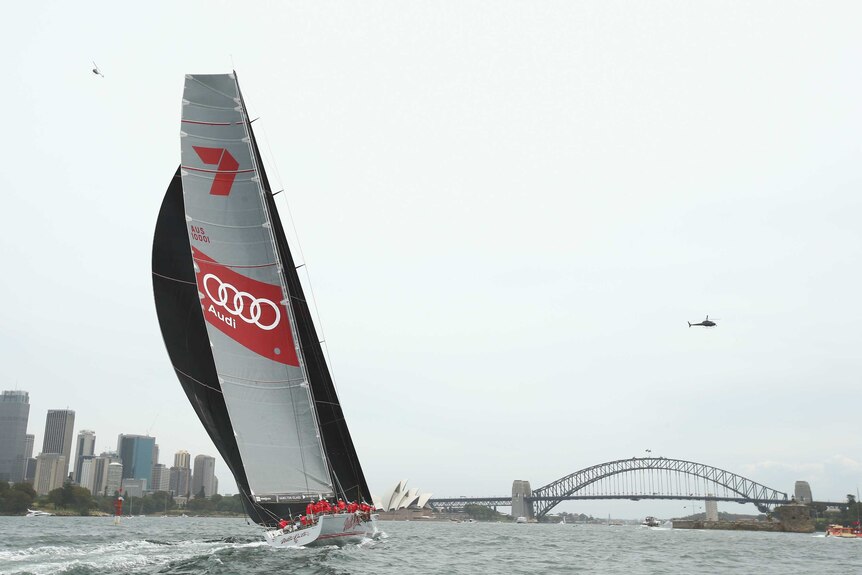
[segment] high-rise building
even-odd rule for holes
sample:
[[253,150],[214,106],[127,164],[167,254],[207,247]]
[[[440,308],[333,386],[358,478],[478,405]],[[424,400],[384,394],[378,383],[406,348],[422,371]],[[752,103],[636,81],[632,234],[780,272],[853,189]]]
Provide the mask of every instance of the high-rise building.
[[106,483],[104,488],[104,492],[110,495],[120,491],[123,477],[123,464],[119,462],[112,462],[107,466]]
[[207,455],[197,455],[194,460],[194,469],[192,479],[192,486],[191,493],[192,497],[196,497],[203,489],[204,497],[210,497],[213,495],[215,458]]
[[[91,485],[81,485],[89,489],[93,495],[113,495],[114,490],[109,490],[108,482],[109,466],[112,463],[121,463],[118,455],[114,452],[102,452],[99,456],[92,459],[91,470],[92,478]],[[119,487],[122,476],[116,482],[117,487]]]
[[169,491],[170,487],[170,475],[169,470],[164,464],[157,464],[153,466],[152,477],[150,484],[150,491],[154,492],[161,491]]
[[[121,434],[118,439],[118,453],[123,465],[123,479],[140,479],[149,483],[152,473],[155,438],[150,436],[133,435]],[[145,484],[144,490],[148,489]]]
[[33,434],[25,434],[25,443],[24,454],[25,460],[23,466],[24,469],[23,474],[23,481],[32,484],[35,476],[35,460],[33,457],[34,443],[35,439]]
[[32,458],[33,456],[34,444],[35,438],[33,434],[25,434],[25,443],[24,452],[25,458]]
[[189,452],[184,450],[179,450],[181,451],[176,452],[174,458],[174,467],[181,468],[191,468],[191,460]]
[[61,487],[66,476],[66,471],[67,467],[64,455],[57,453],[42,453],[37,456],[36,461],[35,478],[33,487],[38,495],[45,495],[54,489]]
[[191,485],[191,469],[187,467],[177,467],[175,466],[170,468],[169,489],[174,497],[189,497]]
[[29,397],[28,392],[15,390],[13,391],[3,391],[0,395],[0,481],[7,481],[18,482],[23,481],[26,463],[25,450],[25,438],[29,415]]
[[89,490],[91,494],[95,494],[94,485],[95,456],[85,456],[80,463],[78,474],[77,482],[79,486]]
[[95,442],[95,432],[90,430],[82,430],[78,432],[77,441],[77,445],[75,461],[75,466],[73,479],[81,485],[81,466],[85,457],[94,456]]
[[174,465],[170,468],[169,475],[169,489],[174,497],[187,497],[191,495],[191,483],[192,479],[191,470],[191,457],[188,451],[180,450],[174,454]]
[[68,474],[68,470],[71,459],[71,451],[72,445],[75,414],[74,410],[65,409],[61,410],[48,410],[46,420],[46,424],[42,450],[42,454],[60,454],[64,456],[63,469],[63,475],[64,479]]

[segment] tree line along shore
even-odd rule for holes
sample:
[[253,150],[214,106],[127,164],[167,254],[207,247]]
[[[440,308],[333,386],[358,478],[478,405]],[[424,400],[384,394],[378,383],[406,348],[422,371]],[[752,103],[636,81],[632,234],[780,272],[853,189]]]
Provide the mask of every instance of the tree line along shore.
[[[10,485],[6,482],[0,482],[0,515],[26,515],[29,510],[42,510],[56,515],[71,516],[97,516],[114,515],[114,505],[118,492],[111,496],[94,496],[86,489],[67,482],[61,487],[53,490],[46,495],[37,495],[30,483],[18,483]],[[175,515],[190,514],[198,516],[235,517],[246,516],[239,495],[228,496],[214,495],[208,498],[200,492],[181,507],[169,492],[160,491],[140,497],[124,497],[123,508],[123,515]]]

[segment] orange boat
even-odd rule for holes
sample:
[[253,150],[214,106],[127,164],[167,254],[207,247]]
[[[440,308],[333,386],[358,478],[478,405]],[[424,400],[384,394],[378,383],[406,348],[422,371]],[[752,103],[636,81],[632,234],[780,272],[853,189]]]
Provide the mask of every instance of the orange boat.
[[827,537],[831,536],[845,538],[862,538],[862,527],[861,529],[858,521],[851,527],[833,524],[828,526],[826,533]]

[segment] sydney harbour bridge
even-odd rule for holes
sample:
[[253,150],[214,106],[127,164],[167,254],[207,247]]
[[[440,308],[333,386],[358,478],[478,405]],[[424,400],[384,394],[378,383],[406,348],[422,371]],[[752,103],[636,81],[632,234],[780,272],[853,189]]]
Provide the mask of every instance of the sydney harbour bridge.
[[[634,457],[599,464],[575,472],[534,490],[530,489],[529,481],[515,480],[511,496],[489,497],[432,498],[429,503],[434,509],[450,511],[463,510],[464,506],[470,504],[492,507],[512,507],[512,516],[542,517],[562,501],[614,499],[641,500],[709,500],[754,504],[764,513],[773,506],[790,503],[792,499],[787,493],[773,489],[737,474],[701,463],[661,457]],[[842,503],[822,502],[831,506],[842,506]]]

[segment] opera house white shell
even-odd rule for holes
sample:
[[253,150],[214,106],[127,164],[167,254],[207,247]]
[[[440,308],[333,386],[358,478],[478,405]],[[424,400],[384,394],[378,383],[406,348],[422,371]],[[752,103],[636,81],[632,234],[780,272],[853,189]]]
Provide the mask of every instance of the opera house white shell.
[[396,511],[400,509],[420,509],[426,506],[427,502],[433,493],[420,493],[418,488],[407,489],[407,480],[401,480],[385,492],[382,498],[376,495],[372,495],[374,505],[376,510],[387,511]]

